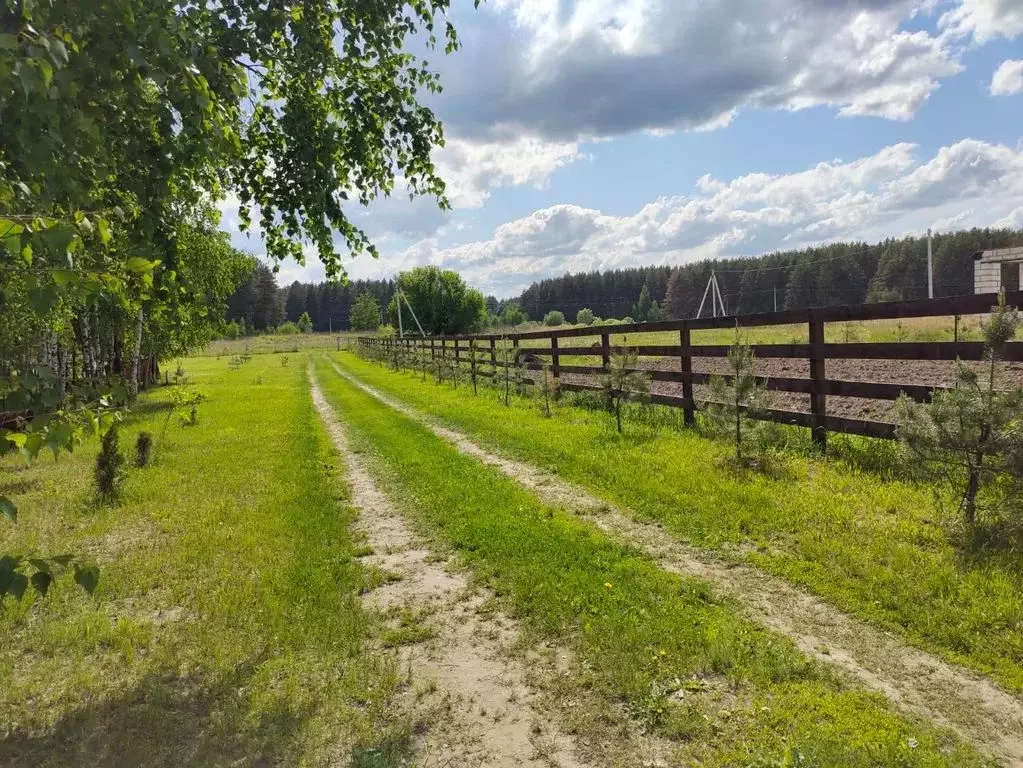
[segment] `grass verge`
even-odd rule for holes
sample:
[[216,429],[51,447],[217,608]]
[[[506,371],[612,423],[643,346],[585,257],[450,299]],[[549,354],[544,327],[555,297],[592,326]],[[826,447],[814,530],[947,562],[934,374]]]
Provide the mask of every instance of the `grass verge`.
[[407,373],[394,373],[344,352],[333,359],[375,387],[463,431],[482,444],[557,473],[638,516],[663,522],[672,533],[698,546],[726,552],[804,586],[848,612],[905,636],[909,641],[988,674],[1015,692],[1023,691],[1023,567],[1017,554],[992,552],[966,559],[951,543],[928,489],[851,468],[843,463],[794,455],[788,458],[783,472],[772,475],[731,470],[725,460],[730,447],[690,431],[657,431],[633,424],[618,436],[606,415],[571,407],[558,407],[554,418],[545,418],[533,402],[516,398],[508,409],[490,389],[473,398],[470,390],[455,391]]
[[76,552],[97,560],[102,571],[94,599],[66,581],[53,585],[48,598],[8,602],[0,618],[0,764],[219,765],[263,761],[301,766],[374,753],[376,743],[405,744],[409,725],[387,722],[399,676],[390,657],[363,652],[366,638],[380,628],[357,599],[366,577],[352,557],[356,549],[348,527],[354,513],[345,500],[347,491],[336,473],[337,458],[313,408],[301,359],[286,365],[269,356],[233,368],[211,359],[185,361],[187,373],[210,400],[200,406],[198,425],[185,428],[172,419],[163,438],[167,389],[146,394],[120,431],[126,453],[139,429],[157,435],[153,465],[128,473],[123,501],[110,507],[95,504],[90,483],[96,441],[67,456],[25,467],[13,456],[0,461],[0,492],[12,496],[22,511],[17,525],[3,525],[0,551]]
[[351,429],[353,448],[369,454],[370,464],[401,509],[434,539],[455,550],[533,636],[567,644],[575,653],[583,684],[608,700],[618,702],[658,733],[677,739],[683,762],[712,766],[850,766],[969,765],[981,762],[968,748],[924,725],[909,722],[893,712],[881,697],[844,686],[828,670],[804,658],[785,640],[742,619],[731,605],[719,603],[703,583],[667,574],[641,553],[615,543],[590,524],[544,504],[504,475],[462,454],[421,425],[387,407],[339,377],[321,356],[316,367],[324,393]]

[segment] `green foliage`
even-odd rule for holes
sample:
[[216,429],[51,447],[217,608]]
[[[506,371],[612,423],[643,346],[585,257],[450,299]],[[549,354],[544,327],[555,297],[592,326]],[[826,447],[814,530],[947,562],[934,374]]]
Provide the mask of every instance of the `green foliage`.
[[[486,304],[484,296],[478,290],[468,287],[458,273],[433,266],[423,266],[397,275],[395,289],[405,295],[426,335],[454,335],[468,333],[481,329],[486,316]],[[398,325],[397,293],[390,301],[388,312],[392,325]],[[403,303],[402,311],[406,330],[414,327],[414,321]]]
[[593,325],[596,319],[592,310],[584,308],[578,311],[576,315],[576,323],[580,325],[584,325],[588,326]]
[[354,330],[361,331],[376,330],[380,324],[380,306],[376,297],[368,292],[362,292],[356,299],[350,311],[349,318],[350,327]]
[[898,401],[899,434],[908,458],[927,472],[933,480],[955,487],[965,524],[971,528],[976,525],[978,511],[985,511],[994,516],[1000,511],[1015,504],[1023,490],[1023,390],[1016,388],[1005,390],[1002,384],[1005,346],[1015,335],[1020,323],[1018,311],[1006,305],[1003,294],[984,326],[985,361],[982,373],[957,360],[955,366],[955,388],[934,393],[929,404],[918,404],[904,396]]
[[647,314],[647,321],[652,322],[657,322],[669,319],[665,314],[658,302],[653,301]]
[[278,326],[274,331],[279,335],[296,335],[302,332],[298,324],[288,321]]
[[[757,380],[755,374],[755,357],[752,347],[744,341],[737,326],[735,330],[735,339],[728,352],[727,361],[730,378],[714,375],[709,382],[714,402],[707,405],[705,410],[713,427],[721,434],[731,433],[734,440],[735,458],[741,464],[748,460],[761,464],[766,457],[765,451],[755,449],[753,454],[744,453],[744,449],[750,441],[751,433],[756,436],[760,423],[746,417],[767,406],[767,391]],[[757,442],[757,449],[763,449],[763,445]]]
[[509,302],[503,309],[500,318],[501,324],[509,326],[516,326],[528,321],[528,317],[517,302]]
[[313,324],[308,312],[303,312],[297,323],[298,330],[302,333],[310,333],[313,329]]
[[608,370],[600,377],[600,385],[608,408],[614,416],[618,433],[623,433],[622,412],[623,405],[631,402],[643,404],[649,399],[649,378],[644,372],[635,369],[638,363],[638,354],[633,350],[625,347],[612,353]]
[[143,468],[149,465],[153,443],[153,439],[151,433],[144,431],[140,431],[137,436],[135,448],[135,458],[134,463],[136,467]]
[[116,425],[112,425],[101,438],[101,448],[96,460],[94,471],[95,490],[99,499],[107,504],[117,501],[120,497],[123,485],[125,459],[119,445],[119,433]]
[[556,327],[564,325],[566,321],[563,312],[556,310],[552,310],[545,315],[543,319],[543,324],[548,327]]
[[648,284],[644,283],[637,302],[633,307],[632,314],[635,318],[637,322],[646,322],[649,318],[649,314],[652,306],[650,289]]

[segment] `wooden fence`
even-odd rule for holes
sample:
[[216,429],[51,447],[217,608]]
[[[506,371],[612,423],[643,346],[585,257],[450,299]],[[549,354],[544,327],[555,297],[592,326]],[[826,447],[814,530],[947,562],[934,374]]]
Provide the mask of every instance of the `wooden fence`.
[[[502,366],[509,365],[531,371],[548,367],[555,380],[567,374],[599,375],[608,369],[612,354],[625,348],[611,344],[614,335],[678,332],[678,345],[628,345],[628,350],[646,358],[673,358],[679,362],[674,370],[633,369],[647,374],[652,381],[681,383],[682,395],[651,394],[652,403],[683,409],[686,424],[692,424],[701,401],[694,396],[694,385],[707,383],[714,374],[693,372],[693,358],[725,358],[730,346],[692,343],[692,333],[697,330],[806,324],[808,343],[751,344],[757,358],[805,359],[808,364],[808,378],[765,377],[766,389],[810,395],[808,412],[768,409],[752,414],[755,418],[808,427],[819,446],[826,447],[828,431],[882,438],[895,437],[895,426],[887,422],[828,414],[828,396],[894,400],[902,394],[923,402],[939,387],[914,382],[888,383],[830,379],[826,374],[827,360],[955,361],[983,359],[983,344],[972,341],[825,343],[826,323],[972,315],[988,313],[997,300],[995,293],[946,299],[921,300],[622,325],[562,328],[501,335],[486,334],[392,339],[361,337],[357,340],[362,351],[424,350],[460,366],[469,365],[472,352],[491,369],[477,375],[494,376]],[[1005,358],[1010,361],[1023,361],[1023,341],[1008,344]],[[565,357],[600,357],[601,366],[564,364]],[[580,391],[600,389],[594,384],[560,382],[563,391]],[[561,339],[599,338],[589,346],[564,346]],[[510,362],[498,360],[498,341],[511,346]],[[1023,306],[1023,291],[1007,293],[1006,300],[1011,306]],[[527,346],[530,341],[545,340],[549,346]]]

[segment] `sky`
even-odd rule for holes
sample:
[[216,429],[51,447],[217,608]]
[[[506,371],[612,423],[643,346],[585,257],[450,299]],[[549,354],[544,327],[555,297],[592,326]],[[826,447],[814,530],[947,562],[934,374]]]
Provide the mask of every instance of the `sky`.
[[[347,212],[376,242],[381,258],[362,256],[344,262],[350,278],[385,278],[426,263],[457,271],[486,294],[512,298],[536,280],[571,272],[686,263],[705,258],[753,255],[838,240],[868,240],[980,226],[1023,226],[1023,0],[490,0],[474,10],[471,0],[452,0],[451,17],[463,45],[455,54],[430,56],[445,90],[429,102],[445,126],[446,145],[433,154],[453,209],[441,212],[433,199],[396,195]],[[221,224],[237,247],[261,255],[260,237],[238,232],[237,201],[223,201]],[[282,264],[278,284],[322,281],[325,273],[313,253],[304,264]]]

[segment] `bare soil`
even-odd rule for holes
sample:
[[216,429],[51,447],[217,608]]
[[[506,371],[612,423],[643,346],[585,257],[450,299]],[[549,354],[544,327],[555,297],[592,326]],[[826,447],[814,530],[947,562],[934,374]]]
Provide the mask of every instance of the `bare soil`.
[[1023,703],[986,678],[904,643],[901,639],[844,614],[822,600],[756,568],[725,561],[682,544],[655,524],[638,521],[580,488],[561,481],[556,476],[523,463],[495,455],[454,430],[439,426],[425,415],[386,396],[336,367],[339,373],[376,398],[424,424],[464,452],[505,473],[550,503],[591,517],[595,524],[610,534],[649,553],[666,570],[703,579],[737,602],[752,621],[791,638],[805,654],[832,666],[861,685],[882,694],[904,711],[948,728],[1009,765],[1023,765]]
[[[954,363],[947,361],[902,360],[859,360],[837,359],[826,362],[826,376],[833,380],[932,386],[952,386],[954,382]],[[832,415],[893,423],[893,401],[863,398],[829,396],[827,403],[828,413]],[[809,362],[801,358],[756,359],[756,376],[766,378],[809,378]],[[809,413],[809,395],[776,391],[770,393],[770,408]],[[725,374],[729,372],[725,358],[694,358],[693,370],[698,373]],[[1005,386],[1023,387],[1023,362],[1002,364]],[[677,371],[680,364],[676,358],[648,359],[639,361],[638,366],[650,370]],[[682,384],[673,382],[651,382],[651,393],[682,396]],[[597,376],[564,373],[562,382],[597,385]],[[695,392],[697,399],[711,399],[707,386],[696,385]],[[983,363],[973,362],[971,366],[979,370]]]

